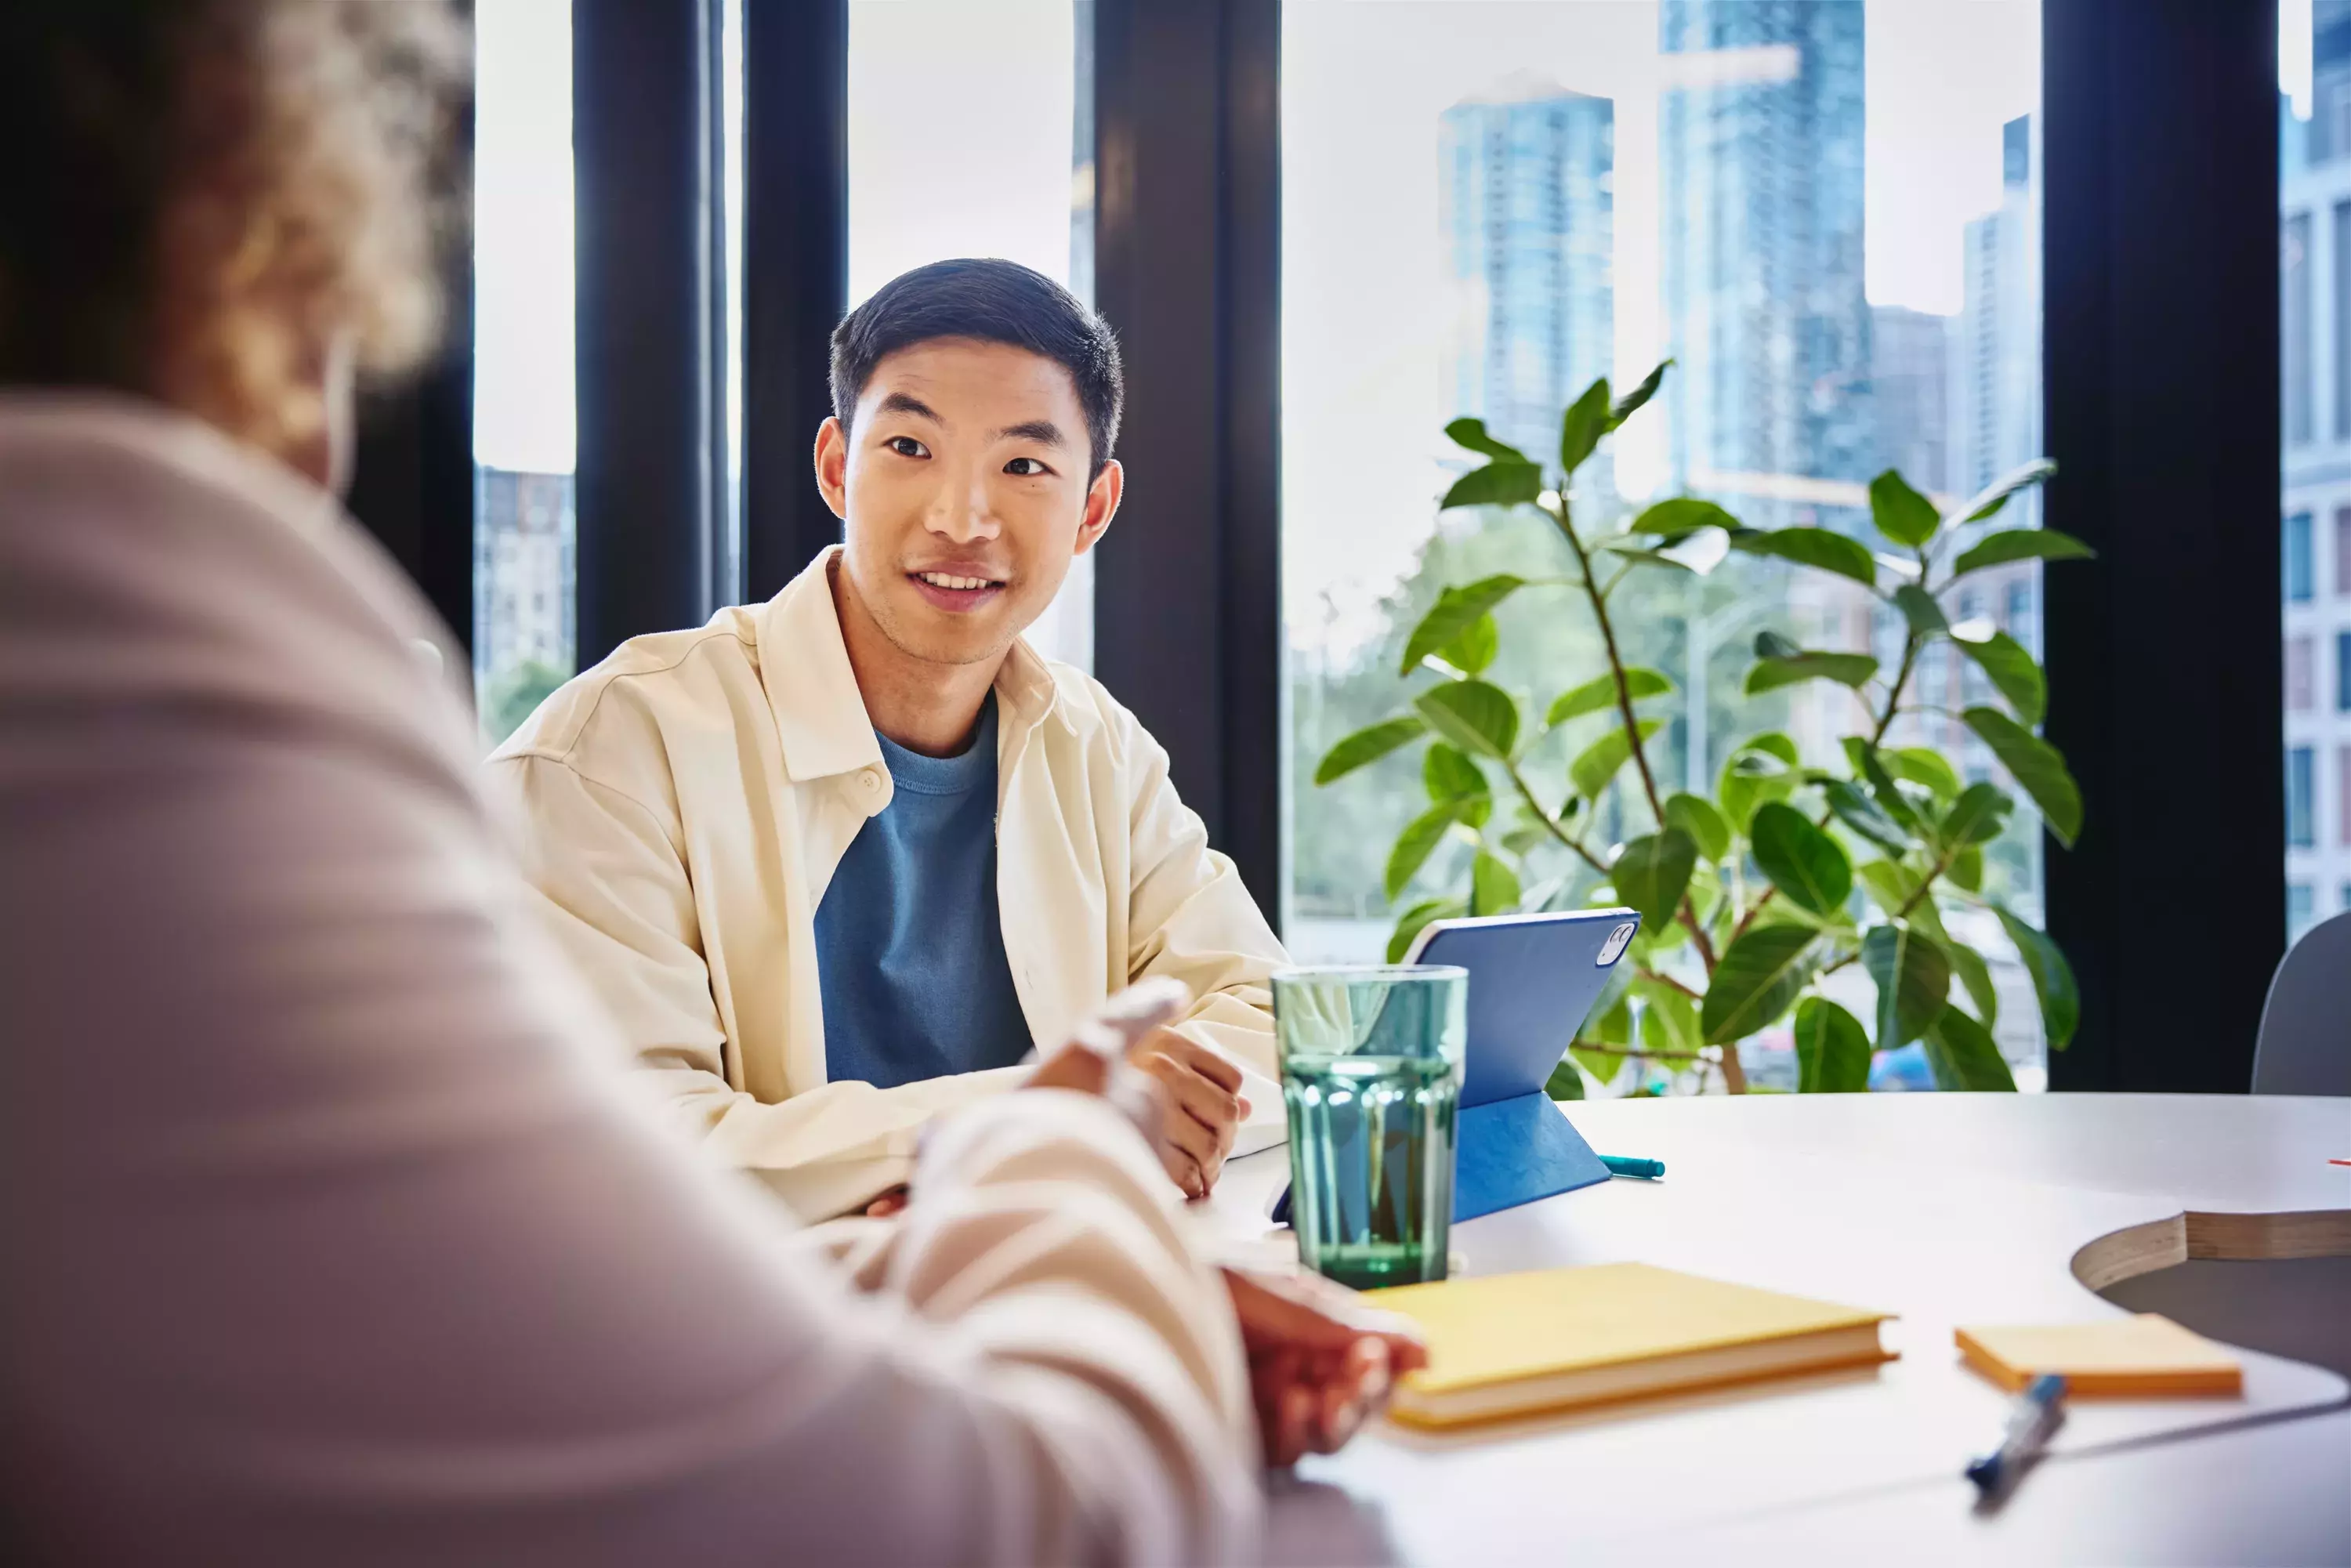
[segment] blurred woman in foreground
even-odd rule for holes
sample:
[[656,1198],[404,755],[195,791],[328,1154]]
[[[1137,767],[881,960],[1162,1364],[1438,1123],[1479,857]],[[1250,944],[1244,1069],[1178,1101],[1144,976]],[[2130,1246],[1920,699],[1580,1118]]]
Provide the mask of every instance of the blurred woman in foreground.
[[1105,1099],[1093,1057],[1064,1051],[1043,1080],[936,1130],[904,1217],[804,1231],[639,1118],[601,1022],[535,941],[475,792],[465,716],[415,655],[432,617],[333,500],[353,376],[399,369],[431,340],[429,170],[464,40],[423,0],[16,0],[0,11],[0,1549],[27,1558],[207,1562],[1225,1561],[1254,1548],[1259,1440],[1277,1461],[1343,1440],[1408,1346],[1221,1276],[1186,1249],[1155,1156]]

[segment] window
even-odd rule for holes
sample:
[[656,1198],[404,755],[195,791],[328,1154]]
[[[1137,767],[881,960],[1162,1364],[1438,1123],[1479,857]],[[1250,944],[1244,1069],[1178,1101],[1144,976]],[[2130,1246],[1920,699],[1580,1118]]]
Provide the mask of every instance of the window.
[[2344,744],[2337,748],[2338,816],[2339,831],[2338,842],[2351,847],[2351,744]]
[[2288,638],[2285,644],[2284,685],[2286,707],[2294,711],[2308,710],[2314,706],[2311,638],[2304,636]]
[[2314,753],[2309,746],[2290,747],[2286,760],[2286,810],[2288,844],[2295,848],[2309,848],[2315,844],[2314,814]]
[[[1382,876],[1397,830],[1427,808],[1416,753],[1376,763],[1322,789],[1312,773],[1331,744],[1398,707],[1403,641],[1442,589],[1499,572],[1556,573],[1556,532],[1531,511],[1436,507],[1468,457],[1441,434],[1460,415],[1531,455],[1556,453],[1561,411],[1599,375],[1622,391],[1671,355],[1665,388],[1578,476],[1577,516],[1601,521],[1681,492],[1715,499],[1751,527],[1859,528],[1871,476],[1895,465],[1921,490],[1950,498],[2040,453],[2039,5],[2026,0],[1945,8],[1811,0],[1481,5],[1430,0],[1287,0],[1282,30],[1282,560],[1290,735],[1285,938],[1301,961],[1377,959],[1401,906],[1464,886],[1465,851],[1447,842],[1393,905]],[[1680,705],[1649,748],[1660,790],[1708,789],[1737,740],[1777,728],[1827,755],[1851,726],[1851,693],[1823,682],[1744,697],[1757,632],[1899,653],[1900,624],[1841,580],[1736,553],[1703,577],[1642,571],[1617,591],[1625,658],[1670,675]],[[1578,601],[1531,588],[1500,607],[1501,650],[1488,678],[1539,702],[1604,671],[1598,640]],[[2026,822],[1991,856],[2000,895],[2038,906],[2040,836]],[[1584,873],[1565,852],[1537,844],[1526,856],[1524,888],[1572,904]],[[2030,645],[2034,570],[1986,579],[1979,615],[2001,594]],[[1934,714],[1905,720],[1892,742],[1963,753],[1957,723]],[[1569,757],[1597,732],[1547,740],[1533,766],[1555,798]],[[2023,1061],[2039,1050],[2030,1009],[2001,1009],[2002,1050]],[[1646,803],[1632,797],[1599,809],[1621,838],[1648,831]],[[1915,677],[1946,705],[1958,680],[1946,664]],[[2028,496],[2002,521],[2039,519]]]
[[492,742],[507,734],[574,669],[574,405],[570,26],[569,0],[481,0],[475,12],[476,62],[475,193],[475,685],[482,729]]
[[[2339,596],[2351,596],[2351,507],[2339,507],[2335,514],[2335,593]],[[2351,258],[2351,247],[2336,253]]]
[[[2340,201],[2334,205],[2330,265],[2332,278],[2329,298],[2334,319],[2333,434],[2337,441],[2351,440],[2351,267],[2345,265],[2344,258],[2351,256],[2351,201]],[[2338,540],[2344,514],[2338,512]],[[2346,585],[2338,580],[2338,591]]]
[[2307,511],[2294,513],[2285,517],[2283,546],[2283,591],[2286,601],[2294,603],[2310,602],[2314,595],[2311,516]]
[[[1082,0],[853,0],[849,8],[849,293],[852,306],[904,271],[938,259],[998,256],[1037,269],[1088,298],[1091,293],[1092,153],[1090,27],[1081,25]],[[1092,562],[1081,557],[1053,605],[1026,635],[1041,653],[1090,668],[1092,662]]]
[[2351,882],[2346,882],[2340,890],[2341,897],[2341,908],[2344,912],[2351,913]]
[[2351,711],[2351,632],[2338,632],[2335,637],[2336,666],[2336,707],[2338,711]]
[[2314,888],[2308,883],[2292,883],[2287,885],[2287,931],[2289,945],[2304,934],[2314,919]]
[[2293,214],[2284,220],[2281,240],[2282,404],[2285,441],[2291,445],[2306,444],[2313,437],[2311,361],[2312,355],[2310,255],[2311,223],[2308,212]]

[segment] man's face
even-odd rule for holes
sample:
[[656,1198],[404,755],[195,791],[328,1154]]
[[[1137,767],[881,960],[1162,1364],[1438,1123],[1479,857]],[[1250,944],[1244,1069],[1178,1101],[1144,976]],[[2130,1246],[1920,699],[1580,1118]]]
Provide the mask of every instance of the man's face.
[[842,573],[862,607],[898,651],[929,664],[965,664],[998,659],[1050,603],[1077,556],[1090,549],[1116,510],[1122,476],[1114,462],[1089,485],[1090,439],[1071,378],[1059,363],[1019,348],[946,338],[914,345],[881,361],[860,396],[848,434],[830,419],[820,433],[816,454],[820,487],[846,525]]

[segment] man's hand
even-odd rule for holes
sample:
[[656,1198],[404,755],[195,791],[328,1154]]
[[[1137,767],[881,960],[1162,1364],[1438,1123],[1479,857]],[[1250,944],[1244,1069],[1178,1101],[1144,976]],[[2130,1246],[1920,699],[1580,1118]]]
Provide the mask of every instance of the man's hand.
[[1135,1047],[1129,1061],[1159,1082],[1167,1099],[1165,1133],[1160,1150],[1164,1165],[1188,1198],[1205,1197],[1212,1188],[1233,1145],[1238,1122],[1250,1112],[1249,1102],[1238,1093],[1243,1081],[1239,1069],[1207,1047],[1164,1027]]
[[1228,1269],[1223,1272],[1242,1333],[1265,1458],[1269,1464],[1286,1468],[1308,1452],[1335,1452],[1384,1402],[1394,1377],[1427,1364],[1426,1347],[1408,1321],[1367,1307],[1355,1293],[1315,1276],[1249,1275]]

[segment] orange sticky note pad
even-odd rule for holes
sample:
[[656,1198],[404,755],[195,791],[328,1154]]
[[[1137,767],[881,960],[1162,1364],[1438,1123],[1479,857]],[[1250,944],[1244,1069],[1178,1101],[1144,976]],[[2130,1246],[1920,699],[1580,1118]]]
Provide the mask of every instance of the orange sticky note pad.
[[2053,1373],[2066,1377],[2068,1396],[2159,1396],[2179,1395],[2233,1395],[2241,1393],[2242,1369],[2234,1353],[2156,1313],[2093,1322],[2045,1326],[1960,1327],[1954,1334],[1958,1347],[1970,1365],[2007,1390],[2021,1390],[2035,1376]]

